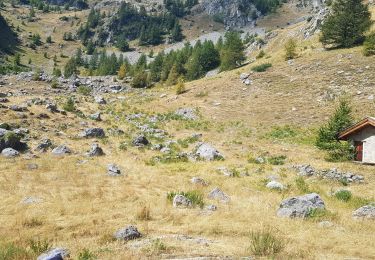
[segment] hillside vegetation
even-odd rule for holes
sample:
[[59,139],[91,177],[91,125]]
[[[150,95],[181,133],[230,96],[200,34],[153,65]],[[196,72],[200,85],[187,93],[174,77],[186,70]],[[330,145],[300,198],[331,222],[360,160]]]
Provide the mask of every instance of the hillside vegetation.
[[[144,53],[141,71],[148,77],[152,72],[165,79],[149,88],[133,88],[128,73],[138,66],[118,66],[116,75],[86,76],[84,65],[80,65],[81,75],[65,78],[48,75],[35,68],[33,72],[0,76],[0,150],[5,143],[20,150],[14,157],[0,156],[0,235],[0,259],[32,259],[53,248],[66,248],[72,259],[237,259],[244,257],[264,259],[373,259],[375,254],[374,217],[362,218],[353,213],[362,206],[375,207],[375,166],[354,163],[346,160],[338,162],[327,161],[327,151],[319,150],[316,145],[319,129],[327,123],[341,103],[353,121],[375,115],[375,58],[363,55],[363,46],[326,50],[319,40],[319,34],[306,38],[304,34],[308,21],[286,25],[282,12],[261,21],[276,28],[247,46],[246,63],[196,80],[187,76],[185,81],[176,76],[172,85],[164,82],[176,68],[158,66],[156,53],[153,58],[153,67],[148,68]],[[22,50],[27,50],[20,60],[24,64],[32,58],[30,67],[61,68],[73,57],[81,57],[85,64],[84,54],[77,54],[77,48],[85,49],[79,41],[63,41],[63,34],[80,27],[91,11],[37,14],[39,20],[23,26],[15,17],[29,12],[21,7],[6,15],[16,26],[20,23],[21,34],[40,34],[43,44],[31,51],[26,45],[32,38],[22,37]],[[282,217],[281,205],[283,200],[308,194],[312,195],[320,206],[292,217]],[[195,52],[192,47],[164,55],[163,59],[189,51]],[[185,59],[180,68],[195,67],[194,59]],[[199,49],[194,56],[208,62],[213,56],[204,57]],[[102,58],[103,64],[114,58],[112,54]],[[375,9],[372,4],[370,11],[374,21]],[[52,35],[52,43],[47,43],[47,35]],[[215,45],[206,47],[216,53]],[[60,16],[67,16],[68,22],[61,20]]]

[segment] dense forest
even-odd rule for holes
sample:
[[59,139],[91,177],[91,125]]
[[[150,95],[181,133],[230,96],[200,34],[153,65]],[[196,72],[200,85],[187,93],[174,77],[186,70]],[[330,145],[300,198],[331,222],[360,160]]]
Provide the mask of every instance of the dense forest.
[[14,51],[14,47],[16,46],[18,42],[16,34],[13,31],[4,18],[0,12],[0,54],[3,53],[10,53]]
[[158,45],[164,42],[178,42],[184,39],[178,19],[188,13],[191,7],[198,3],[196,0],[181,1],[177,0],[165,0],[166,11],[156,14],[148,14],[146,10],[143,6],[139,9],[130,3],[123,2],[118,10],[112,18],[108,18],[106,14],[91,8],[86,24],[81,26],[77,33],[78,37],[88,49],[92,50],[92,46],[104,46],[108,39],[118,47],[122,51],[129,51],[129,46],[128,41],[138,40],[139,45]]
[[[92,56],[88,58],[83,58],[82,50],[78,49],[76,55],[71,58],[64,69],[64,76],[69,77],[74,74],[78,74],[81,72],[88,75],[112,75],[121,74],[120,79],[130,75],[133,78],[132,85],[139,88],[148,87],[159,82],[169,85],[174,85],[180,80],[186,80],[190,81],[204,77],[208,71],[218,68],[222,71],[226,70],[230,70],[240,66],[245,59],[244,50],[244,44],[238,32],[227,32],[224,38],[221,38],[215,46],[212,41],[198,42],[192,47],[188,42],[182,49],[168,53],[160,52],[155,57],[142,55],[136,64],[132,65],[122,55],[118,57],[114,54],[108,55],[105,50],[100,52],[94,51]],[[57,70],[56,76],[60,76],[61,72]]]

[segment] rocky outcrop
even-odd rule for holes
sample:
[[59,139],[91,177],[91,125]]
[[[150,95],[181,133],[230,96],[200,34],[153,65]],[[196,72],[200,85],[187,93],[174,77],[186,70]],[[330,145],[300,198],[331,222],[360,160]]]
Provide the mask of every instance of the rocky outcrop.
[[325,210],[325,204],[319,195],[315,193],[310,193],[312,194],[308,194],[301,196],[297,197],[293,197],[285,200],[281,203],[277,213],[278,217],[300,218],[304,218],[308,217],[311,211],[316,209]]
[[234,28],[243,27],[249,25],[255,25],[256,18],[261,15],[261,14],[252,3],[252,1],[240,0],[204,0],[200,5],[199,9],[211,16],[218,17],[222,20],[225,26]]

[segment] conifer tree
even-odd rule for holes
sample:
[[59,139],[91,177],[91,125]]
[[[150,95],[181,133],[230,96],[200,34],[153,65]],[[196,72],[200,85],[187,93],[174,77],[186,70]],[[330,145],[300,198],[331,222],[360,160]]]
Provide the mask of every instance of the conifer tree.
[[337,0],[333,2],[332,12],[326,20],[322,27],[322,34],[320,40],[325,46],[334,47],[342,47],[346,48],[363,42],[364,38],[364,34],[370,27],[372,23],[371,20],[371,15],[367,4],[363,4],[362,0]]
[[224,44],[221,50],[221,68],[220,66],[221,71],[230,70],[235,68],[242,64],[245,60],[244,47],[242,40],[238,32],[227,32],[225,35],[225,39]]

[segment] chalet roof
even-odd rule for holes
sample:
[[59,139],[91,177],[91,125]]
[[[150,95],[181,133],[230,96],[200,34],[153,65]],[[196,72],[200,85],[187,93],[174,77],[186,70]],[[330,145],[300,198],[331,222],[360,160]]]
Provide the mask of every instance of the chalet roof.
[[340,139],[346,139],[351,135],[355,133],[368,126],[372,126],[375,127],[375,117],[367,117],[365,118],[352,126],[351,126],[340,133],[339,138]]

